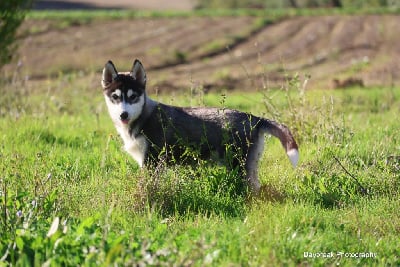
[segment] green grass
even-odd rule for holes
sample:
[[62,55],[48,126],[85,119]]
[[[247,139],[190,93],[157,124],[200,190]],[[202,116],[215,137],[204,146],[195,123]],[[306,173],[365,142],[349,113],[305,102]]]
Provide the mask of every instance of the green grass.
[[231,9],[221,8],[199,9],[191,11],[180,11],[172,10],[166,11],[122,10],[74,10],[68,11],[46,10],[42,11],[34,10],[27,14],[27,19],[48,19],[62,21],[75,20],[85,22],[97,19],[147,18],[159,18],[182,17],[203,16],[210,17],[233,16],[258,16],[271,19],[285,18],[295,16],[304,16],[339,15],[355,15],[378,14],[398,14],[400,10],[399,8],[378,7],[360,8],[352,8],[348,7],[343,9],[324,8],[311,9],[307,8],[299,8],[295,9],[285,8],[259,9],[253,9],[239,8]]
[[[241,180],[221,167],[214,167],[200,162],[198,166],[159,167],[155,170],[140,170],[136,164],[121,148],[121,142],[108,116],[100,90],[90,91],[72,76],[46,83],[46,91],[33,88],[18,92],[27,85],[4,83],[0,85],[0,171],[0,266],[19,265],[94,265],[107,266],[113,263],[120,265],[268,266],[287,265],[395,266],[400,264],[398,240],[400,232],[399,200],[400,170],[400,120],[396,119],[400,104],[400,88],[372,88],[331,91],[299,91],[296,79],[290,83],[288,92],[271,90],[249,93],[233,92],[225,95],[207,94],[200,99],[192,97],[189,91],[172,100],[168,95],[154,96],[159,100],[177,105],[199,104],[235,108],[276,119],[289,125],[300,142],[301,161],[298,168],[293,171],[278,141],[266,138],[266,149],[259,169],[264,192],[262,198],[250,199],[243,190]],[[312,258],[304,257],[304,252],[319,253],[332,253],[333,257],[321,257]],[[375,253],[373,258],[357,257],[368,255],[354,253]],[[53,223],[55,231],[49,231]]]
[[[333,4],[332,1],[321,0],[307,1],[288,1],[266,0],[241,0],[243,1],[227,0],[223,1],[219,0],[198,0],[197,2],[198,8],[248,8],[267,9],[286,8],[293,8],[294,5],[297,8],[324,8],[329,7],[330,4]],[[342,9],[358,9],[367,8],[390,7],[394,8],[398,7],[398,3],[391,1],[361,0],[344,0],[340,1],[337,1],[341,3]]]

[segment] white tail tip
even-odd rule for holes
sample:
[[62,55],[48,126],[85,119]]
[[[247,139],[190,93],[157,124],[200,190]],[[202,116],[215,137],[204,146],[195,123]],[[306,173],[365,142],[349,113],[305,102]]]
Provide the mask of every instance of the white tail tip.
[[291,150],[287,151],[287,154],[294,168],[295,166],[296,168],[299,158],[299,153],[297,149],[289,149]]

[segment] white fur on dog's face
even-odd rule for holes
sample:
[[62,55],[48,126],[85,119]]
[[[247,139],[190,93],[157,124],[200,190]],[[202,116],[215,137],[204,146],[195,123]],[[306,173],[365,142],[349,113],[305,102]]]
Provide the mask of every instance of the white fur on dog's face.
[[[106,94],[104,94],[109,113],[114,123],[121,126],[126,125],[126,126],[137,119],[140,115],[143,109],[145,102],[145,93],[134,97],[136,97],[135,101],[129,101],[129,99],[125,99],[132,97],[134,93],[130,88],[125,96],[120,89],[116,89],[111,95],[112,98],[115,95],[120,98],[120,101],[114,101]],[[121,120],[121,115],[123,112],[127,112],[128,116],[125,121]]]

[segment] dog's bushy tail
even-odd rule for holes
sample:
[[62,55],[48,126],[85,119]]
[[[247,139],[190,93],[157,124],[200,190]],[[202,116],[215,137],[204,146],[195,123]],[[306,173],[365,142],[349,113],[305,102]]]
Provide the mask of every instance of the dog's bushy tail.
[[266,119],[263,119],[263,128],[270,134],[278,138],[279,139],[287,154],[294,168],[297,164],[299,159],[299,155],[298,146],[293,136],[288,128],[284,125],[274,121]]

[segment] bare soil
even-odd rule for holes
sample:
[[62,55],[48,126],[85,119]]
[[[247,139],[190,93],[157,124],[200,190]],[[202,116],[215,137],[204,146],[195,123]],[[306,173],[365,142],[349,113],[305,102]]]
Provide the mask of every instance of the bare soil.
[[[95,20],[88,23],[73,23],[66,27],[58,27],[51,21],[26,21],[22,31],[31,33],[22,35],[17,58],[22,64],[23,72],[33,80],[41,80],[50,78],[62,73],[79,71],[84,74],[96,72],[89,84],[94,87],[99,86],[100,72],[106,61],[111,59],[120,71],[128,71],[135,57],[140,59],[147,70],[150,90],[164,91],[200,87],[209,90],[222,88],[248,90],[285,86],[288,77],[298,74],[301,81],[310,76],[309,87],[330,88],[340,85],[346,85],[347,80],[358,80],[362,86],[385,86],[400,85],[400,35],[396,34],[400,20],[400,16],[390,15],[336,16],[294,17],[276,23],[258,26],[256,17],[223,17],[217,18],[207,17],[153,18],[110,20]],[[15,67],[15,62],[5,67],[7,72],[11,74]]]

